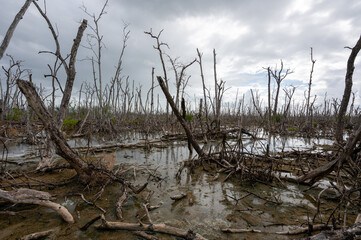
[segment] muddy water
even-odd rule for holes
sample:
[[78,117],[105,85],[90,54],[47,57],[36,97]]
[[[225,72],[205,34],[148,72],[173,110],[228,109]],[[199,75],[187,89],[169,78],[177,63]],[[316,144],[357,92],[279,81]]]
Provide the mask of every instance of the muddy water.
[[[150,204],[161,206],[150,213],[153,223],[163,222],[171,226],[187,229],[192,229],[210,239],[290,239],[295,237],[271,234],[275,232],[292,230],[294,226],[306,225],[308,218],[312,218],[316,210],[316,200],[319,189],[305,192],[306,187],[286,183],[288,188],[258,183],[249,184],[239,183],[236,178],[222,182],[225,176],[221,176],[218,181],[211,181],[213,174],[197,169],[191,174],[185,168],[179,181],[174,178],[181,161],[189,158],[187,147],[184,142],[174,142],[166,148],[154,148],[149,151],[141,149],[123,149],[112,152],[99,154],[99,157],[113,161],[117,164],[126,164],[124,168],[135,166],[127,175],[128,179],[136,185],[141,185],[146,181],[150,182],[146,190],[137,195],[130,194],[123,207],[125,222],[137,222],[137,216],[144,216],[144,211],[141,206],[150,189],[154,191]],[[130,233],[125,231],[98,231],[92,226],[86,232],[78,229],[95,217],[102,213],[94,207],[86,205],[79,197],[66,195],[83,192],[86,198],[90,199],[99,189],[86,189],[82,186],[75,183],[54,190],[42,189],[57,195],[57,201],[68,208],[77,222],[71,226],[63,222],[57,214],[41,207],[25,206],[8,206],[10,211],[21,211],[21,216],[10,216],[0,215],[0,239],[13,239],[33,232],[56,228],[56,235],[52,235],[47,239],[138,239]],[[256,142],[245,139],[244,144],[249,151],[264,151],[265,145],[269,144],[272,151],[276,152],[294,149],[301,150],[324,145],[330,142],[325,139],[313,139],[266,137]],[[115,204],[122,191],[118,183],[108,186],[97,204],[107,211],[106,220],[116,220],[115,213]],[[251,233],[235,234],[224,234],[219,229],[228,227],[233,228],[249,228],[272,232],[268,234]],[[74,175],[72,171],[65,170],[59,173],[45,174],[39,178],[49,182],[58,181]],[[19,145],[10,147],[9,155],[15,159],[19,154],[28,153],[32,151],[28,146]],[[253,195],[246,196],[247,191],[283,203],[278,205],[261,199]],[[170,196],[181,193],[187,194],[186,198],[176,202],[170,199]],[[71,140],[71,146],[87,145],[85,140]],[[131,135],[123,140],[130,142],[139,140],[139,135]],[[336,203],[330,202],[323,205],[322,209],[331,209]],[[161,239],[176,239],[170,236],[156,234]],[[90,144],[94,145],[105,144],[101,139]],[[354,213],[350,213],[349,224],[354,220]],[[159,179],[154,179],[151,175],[157,175]],[[322,219],[326,221],[326,213]]]

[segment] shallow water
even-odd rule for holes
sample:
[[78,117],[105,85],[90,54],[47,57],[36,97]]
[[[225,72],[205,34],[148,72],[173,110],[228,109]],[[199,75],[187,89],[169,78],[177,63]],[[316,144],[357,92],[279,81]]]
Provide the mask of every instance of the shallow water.
[[[185,169],[182,174],[180,181],[176,180],[175,176],[182,161],[189,158],[186,142],[175,141],[166,148],[152,148],[149,152],[139,148],[117,150],[113,152],[99,154],[98,157],[115,160],[115,164],[125,164],[129,166],[134,166],[135,171],[130,171],[126,176],[136,185],[141,185],[147,181],[151,181],[147,189],[138,195],[130,194],[123,207],[123,215],[126,222],[137,222],[137,215],[141,216],[145,213],[141,206],[150,189],[154,191],[149,205],[161,205],[159,208],[150,212],[153,223],[163,222],[171,226],[178,227],[186,230],[191,229],[210,239],[290,239],[295,237],[272,234],[247,233],[237,234],[226,234],[221,232],[220,228],[250,228],[271,232],[286,231],[306,223],[308,218],[312,218],[316,210],[317,189],[305,192],[306,187],[287,183],[287,188],[259,183],[243,184],[234,179],[222,181],[226,176],[222,176],[216,181],[211,181],[214,175],[198,169],[192,174]],[[90,199],[99,189],[87,190],[81,185],[74,184],[70,186],[60,187],[49,192],[57,194],[57,201],[68,208],[77,222],[72,226],[65,224],[55,212],[39,207],[18,207],[14,210],[31,209],[21,214],[26,217],[0,215],[0,239],[13,239],[30,233],[56,227],[58,231],[56,236],[52,235],[47,239],[138,239],[130,233],[125,231],[99,231],[94,228],[95,224],[86,231],[80,231],[78,228],[102,213],[95,208],[87,205],[78,197],[66,197],[67,193],[83,192],[86,198]],[[245,138],[244,145],[249,151],[256,151],[263,152],[268,143],[272,152],[286,151],[294,149],[302,150],[330,143],[328,139],[315,139],[268,137],[263,136],[262,140],[255,142]],[[119,183],[108,186],[97,204],[106,210],[106,220],[115,221],[115,204],[121,193]],[[32,147],[21,145],[11,146],[11,157],[30,152]],[[44,175],[44,179],[50,182],[73,174],[70,170],[59,173]],[[177,202],[171,200],[170,196],[184,192],[188,196]],[[279,205],[267,202],[254,195],[247,196],[247,191],[271,200],[280,201]],[[71,146],[86,146],[87,141],[79,139],[70,141]],[[163,179],[161,182],[152,180],[149,171]],[[334,207],[333,201],[323,205],[323,209]],[[176,239],[170,236],[156,234],[161,239]],[[102,140],[92,141],[92,145],[104,144]],[[136,141],[141,137],[134,135],[134,139],[130,137],[129,142]],[[354,220],[354,214],[350,213],[349,221]],[[189,202],[190,196],[194,199],[194,203]]]

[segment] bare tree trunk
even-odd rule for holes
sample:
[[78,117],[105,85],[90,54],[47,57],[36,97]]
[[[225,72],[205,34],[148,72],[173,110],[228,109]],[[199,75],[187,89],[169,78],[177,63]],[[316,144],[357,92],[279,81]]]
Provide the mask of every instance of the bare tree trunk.
[[278,108],[279,93],[281,85],[281,82],[290,74],[294,72],[289,69],[287,69],[285,73],[283,70],[283,66],[284,68],[283,62],[281,59],[281,66],[279,71],[278,72],[276,68],[273,72],[271,69],[271,73],[277,84],[274,107],[273,112],[273,120],[275,121],[276,119]]
[[[39,12],[47,23],[52,35],[55,42],[56,48],[55,52],[46,52],[51,53],[57,57],[62,63],[56,68],[54,64],[54,76],[61,65],[63,66],[67,77],[66,85],[63,91],[63,95],[57,116],[56,117],[56,125],[59,130],[61,129],[70,100],[76,73],[75,67],[77,52],[84,32],[87,27],[87,20],[84,19],[78,29],[78,31],[73,43],[69,57],[69,62],[67,63],[61,54],[59,41],[58,40],[58,36],[52,24],[46,14],[39,6],[35,0],[33,3],[35,5]],[[54,148],[53,144],[49,140],[47,143],[49,151],[40,161],[37,169],[45,169],[53,164],[51,162],[53,156]]]
[[[167,44],[160,41],[160,36],[163,31],[162,29],[157,36],[152,33],[152,31],[148,32],[144,32],[144,33],[149,35],[153,38],[156,39],[157,44],[156,46],[152,46],[157,50],[158,50],[159,56],[161,61],[162,69],[163,69],[165,85],[167,88],[168,90],[168,81],[166,68],[163,57],[163,53],[161,47],[161,46],[165,46],[169,48]],[[169,118],[169,105],[167,102],[166,106],[167,122],[168,124]]]
[[215,49],[213,49],[213,53],[214,67],[214,73],[215,89],[215,93],[214,110],[214,114],[216,125],[216,129],[219,129],[220,125],[219,121],[220,121],[219,119],[220,115],[219,117],[220,108],[219,104],[220,104],[218,100],[218,85],[216,69],[216,53]]
[[270,67],[267,68],[268,76],[268,126],[270,132],[271,129],[272,116],[271,103],[271,72]]
[[152,116],[154,109],[154,67],[152,67],[152,79],[151,94],[151,101],[150,105],[151,105],[150,109],[150,113]]
[[250,90],[251,92],[251,96],[253,105],[258,113],[261,119],[263,119],[263,115],[261,109],[261,105],[259,101],[259,98],[257,90],[256,93],[256,97],[255,97],[252,89]]
[[313,50],[311,46],[311,59],[312,65],[310,74],[310,78],[308,86],[308,93],[306,103],[307,118],[309,118],[310,112],[310,97],[311,91],[312,79],[313,75],[314,67],[316,60],[313,59]]
[[[95,26],[94,27],[90,27],[93,33],[91,36],[91,39],[95,39],[97,48],[98,49],[94,50],[94,46],[91,41],[92,40],[88,40],[89,46],[90,47],[86,47],[91,50],[95,56],[97,65],[98,73],[98,81],[99,85],[96,89],[97,93],[99,106],[100,110],[100,116],[102,117],[104,109],[102,109],[107,102],[105,98],[105,104],[104,103],[103,89],[102,74],[102,49],[103,43],[102,41],[103,37],[100,33],[99,26],[99,22],[101,18],[106,12],[105,10],[107,6],[108,2],[108,0],[106,0],[98,16],[95,16],[95,14],[91,14],[89,13],[84,5],[82,6],[82,10],[89,16],[92,18]],[[94,81],[96,87],[96,81],[94,65],[94,60],[92,57],[92,62]],[[109,97],[110,99],[110,94]]]
[[189,142],[193,147],[197,153],[200,157],[204,157],[206,155],[195,140],[192,133],[187,124],[180,113],[174,102],[172,97],[168,91],[168,90],[164,83],[163,79],[159,76],[157,76],[157,79],[162,90],[165,96],[175,115],[185,131]]
[[341,103],[340,109],[339,109],[337,122],[335,134],[336,141],[340,143],[343,142],[343,137],[344,119],[347,109],[352,89],[352,84],[353,84],[352,80],[353,74],[355,68],[354,63],[357,56],[361,48],[361,35],[355,46],[353,47],[347,63],[347,69],[345,79],[345,87],[343,97]]
[[205,115],[207,123],[208,126],[208,109],[206,93],[206,89],[204,77],[203,71],[202,60],[202,55],[199,51],[197,47],[197,51],[198,57],[199,58],[198,62],[200,66],[200,70],[202,82],[203,90],[204,103]]
[[34,0],[26,0],[26,1],[23,6],[20,10],[15,17],[8,30],[4,38],[0,47],[0,60],[1,60],[9,44],[13,34],[18,24],[23,17],[28,8],[33,1]]
[[47,132],[50,136],[55,145],[56,149],[56,153],[62,157],[69,162],[69,163],[75,170],[83,182],[89,182],[91,179],[92,172],[90,168],[86,162],[82,160],[78,154],[73,151],[67,143],[62,133],[59,129],[54,119],[48,111],[45,106],[43,102],[37,93],[32,83],[30,82],[18,79],[17,84],[22,92],[26,98],[29,104],[42,122]]

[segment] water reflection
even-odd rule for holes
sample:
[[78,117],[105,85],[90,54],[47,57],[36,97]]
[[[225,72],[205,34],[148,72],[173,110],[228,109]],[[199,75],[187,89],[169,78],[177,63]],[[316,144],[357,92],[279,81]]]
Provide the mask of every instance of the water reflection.
[[[288,183],[286,188],[254,182],[250,184],[240,183],[238,179],[231,179],[223,182],[224,176],[216,181],[211,181],[213,174],[197,169],[191,174],[186,168],[182,173],[180,182],[176,180],[175,176],[182,161],[190,157],[186,142],[175,141],[166,148],[152,148],[149,152],[141,148],[127,149],[119,149],[111,153],[104,153],[97,155],[103,159],[111,159],[116,164],[134,165],[138,172],[130,178],[135,178],[134,185],[140,185],[147,181],[151,181],[146,191],[138,196],[130,195],[124,206],[124,215],[127,221],[137,222],[135,215],[142,211],[141,203],[149,190],[153,190],[154,194],[151,200],[151,205],[161,204],[161,207],[151,212],[151,216],[154,222],[164,222],[170,225],[184,229],[192,229],[211,239],[261,239],[270,238],[287,239],[289,236],[249,234],[235,235],[224,234],[220,232],[220,228],[230,227],[237,228],[246,228],[250,227],[272,232],[288,230],[288,225],[304,223],[309,215],[315,211],[316,207],[313,196],[317,196],[318,191],[303,193],[303,187]],[[259,140],[244,138],[242,142],[245,151],[265,154],[268,145],[271,153],[286,151],[311,149],[316,150],[319,146],[333,143],[327,139],[313,139],[268,135],[261,132],[257,136]],[[120,238],[130,239],[128,233],[121,232],[111,233],[105,232],[101,234],[92,228],[85,232],[77,231],[69,234],[69,238],[75,238],[90,239],[95,236],[99,239],[108,239],[116,236]],[[109,212],[107,218],[113,218],[115,202],[120,193],[119,188],[110,186],[99,204]],[[63,203],[80,213],[85,222],[95,215],[79,201],[73,200]],[[12,156],[33,150],[32,146],[20,144],[11,146]],[[122,136],[121,141],[126,142],[136,142],[145,137],[141,134],[132,133]],[[220,151],[222,145],[218,142],[213,142],[204,146],[205,152],[211,151]],[[84,139],[75,139],[68,142],[73,146],[87,146],[88,140]],[[188,196],[180,201],[174,202],[169,196],[185,192]],[[149,171],[158,173],[163,180],[161,184],[149,178]],[[91,139],[91,145],[110,144],[101,138],[97,139]],[[279,206],[255,196],[257,195],[282,202]],[[236,140],[230,140],[229,144],[234,145],[238,144]],[[246,191],[254,193],[247,196]],[[33,228],[40,228],[36,224]],[[194,202],[189,202],[192,197]],[[5,219],[0,219],[0,223]],[[33,218],[29,217],[26,221]]]

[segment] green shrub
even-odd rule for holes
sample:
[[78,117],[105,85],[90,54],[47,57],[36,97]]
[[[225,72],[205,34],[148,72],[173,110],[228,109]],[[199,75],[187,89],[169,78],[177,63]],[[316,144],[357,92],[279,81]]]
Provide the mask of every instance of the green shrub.
[[296,131],[298,129],[295,127],[290,127],[289,126],[288,131]]
[[67,116],[63,122],[63,126],[62,129],[65,130],[74,130],[76,125],[79,121],[78,119],[73,119],[70,115],[68,118]]
[[16,108],[12,108],[10,113],[7,115],[6,119],[9,120],[16,121],[20,121],[20,117],[25,114],[24,113],[23,109],[22,109],[15,107]]
[[190,114],[186,114],[185,118],[187,122],[188,121],[192,121],[193,120],[193,116]]
[[283,117],[283,115],[281,114],[276,114],[276,119],[275,119],[277,123],[281,122],[281,120]]

